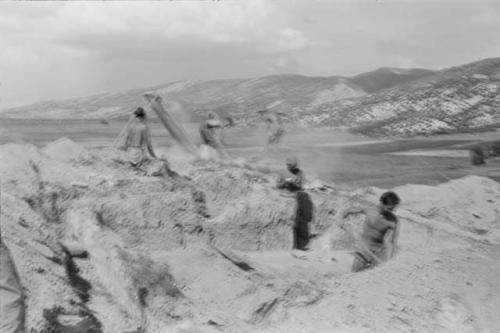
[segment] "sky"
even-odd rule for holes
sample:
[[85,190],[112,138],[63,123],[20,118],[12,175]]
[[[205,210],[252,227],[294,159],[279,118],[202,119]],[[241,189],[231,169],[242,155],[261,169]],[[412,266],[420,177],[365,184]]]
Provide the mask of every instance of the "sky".
[[254,77],[287,73],[315,76],[350,76],[382,67],[413,67],[439,69],[500,55],[500,0],[240,0],[222,1],[166,1],[49,2],[45,1],[0,2],[0,109],[28,104],[42,100],[61,99],[154,86],[179,80],[201,80]]

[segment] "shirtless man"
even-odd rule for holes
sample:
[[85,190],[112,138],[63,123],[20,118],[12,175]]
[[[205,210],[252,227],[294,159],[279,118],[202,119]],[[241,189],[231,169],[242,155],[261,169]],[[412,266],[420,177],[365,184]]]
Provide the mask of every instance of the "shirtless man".
[[261,116],[263,117],[265,122],[267,126],[267,133],[268,135],[264,151],[267,151],[271,145],[279,144],[284,133],[284,130],[279,116],[274,112],[266,109],[258,111]]
[[156,158],[151,142],[151,137],[149,127],[146,121],[146,115],[143,108],[139,107],[134,112],[134,121],[128,129],[123,148],[126,150],[128,161],[132,166],[139,168],[149,159],[148,152],[151,158]]
[[344,212],[342,216],[344,219],[348,216],[353,214],[364,213],[366,217],[361,235],[359,250],[355,252],[355,257],[352,266],[352,271],[357,272],[374,266],[390,259],[394,254],[398,239],[400,226],[397,218],[392,212],[400,202],[400,199],[396,193],[390,191],[384,193],[380,198],[380,202],[378,207],[358,208],[350,209]]

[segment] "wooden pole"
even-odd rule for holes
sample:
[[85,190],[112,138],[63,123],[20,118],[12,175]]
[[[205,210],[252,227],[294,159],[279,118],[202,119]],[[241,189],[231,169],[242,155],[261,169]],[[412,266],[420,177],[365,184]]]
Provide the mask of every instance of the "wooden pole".
[[151,108],[157,115],[166,129],[172,136],[172,137],[191,153],[196,153],[196,149],[193,143],[189,139],[187,135],[184,130],[165,109],[162,104],[162,100],[160,96],[151,94],[145,94],[144,97],[148,101]]

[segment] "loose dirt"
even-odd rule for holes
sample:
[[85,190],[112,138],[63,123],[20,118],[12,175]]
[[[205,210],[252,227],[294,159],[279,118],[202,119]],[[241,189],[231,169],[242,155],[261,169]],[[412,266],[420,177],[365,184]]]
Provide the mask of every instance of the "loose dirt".
[[[245,161],[225,162],[192,158],[172,148],[162,152],[178,175],[150,177],[112,161],[114,152],[106,149],[86,149],[65,138],[41,148],[29,145],[12,144],[0,145],[2,202],[2,231],[13,256],[27,293],[27,327],[34,332],[286,332],[495,332],[500,331],[500,318],[496,310],[500,307],[500,184],[486,177],[469,176],[435,186],[406,185],[395,188],[404,202],[397,212],[402,224],[399,248],[394,260],[371,270],[355,274],[350,273],[351,253],[356,247],[356,234],[362,222],[361,215],[342,222],[340,210],[361,201],[375,204],[383,189],[373,187],[353,189],[324,183],[317,179],[308,179],[307,190],[315,204],[316,216],[310,227],[314,237],[307,252],[291,250],[295,196],[275,189],[276,175],[273,169]],[[70,257],[63,244],[75,244],[88,252],[88,257]]]

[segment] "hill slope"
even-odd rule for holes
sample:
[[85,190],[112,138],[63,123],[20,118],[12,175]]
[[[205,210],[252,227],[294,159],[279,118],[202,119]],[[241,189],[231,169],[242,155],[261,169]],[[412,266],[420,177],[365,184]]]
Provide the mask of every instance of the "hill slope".
[[267,107],[272,104],[280,104],[282,109],[289,109],[302,108],[309,105],[315,105],[343,98],[352,98],[366,94],[363,90],[348,80],[338,77],[320,77],[316,78],[297,75],[278,75],[252,79],[239,79],[204,81],[180,81],[154,87],[66,100],[41,102],[26,106],[4,110],[0,115],[10,118],[76,118],[81,119],[110,118],[128,116],[131,109],[144,104],[143,93],[148,92],[154,92],[162,96],[166,102],[173,101],[180,102],[185,110],[192,116],[208,109],[228,110],[234,117],[244,118],[247,113]]
[[500,127],[500,58],[492,58],[439,71],[412,69],[383,68],[350,78],[340,77],[310,77],[289,74],[250,79],[239,79],[204,81],[180,81],[154,87],[66,100],[41,102],[27,106],[3,110],[0,116],[8,118],[40,118],[57,119],[64,118],[91,119],[128,117],[132,109],[139,105],[144,105],[143,93],[151,91],[161,95],[171,111],[183,120],[196,120],[208,110],[220,111],[232,115],[238,124],[247,124],[259,121],[255,111],[264,108],[271,108],[283,114],[286,123],[307,127],[326,126],[343,126],[360,133],[372,136],[384,136],[391,135],[406,136],[481,130]]
[[433,74],[404,84],[355,99],[345,99],[340,101],[328,102],[314,108],[304,119],[310,126],[336,126],[343,125],[365,134],[374,136],[395,135],[410,136],[414,135],[469,131],[473,131],[495,127],[500,127],[500,58],[493,58],[440,71]]

